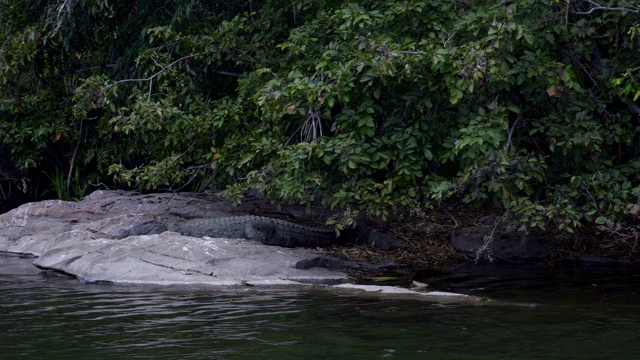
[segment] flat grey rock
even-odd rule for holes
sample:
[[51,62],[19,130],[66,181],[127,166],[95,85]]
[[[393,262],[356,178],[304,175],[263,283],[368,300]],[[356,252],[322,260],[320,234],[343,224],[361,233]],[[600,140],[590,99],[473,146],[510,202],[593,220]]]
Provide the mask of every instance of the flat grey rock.
[[170,232],[154,235],[128,237],[124,239],[116,239],[119,230],[148,219],[160,219],[174,221],[190,218],[238,215],[239,211],[245,211],[216,196],[205,197],[192,194],[162,194],[142,195],[131,192],[115,191],[96,191],[80,202],[46,201],[26,204],[0,216],[0,251],[37,257],[33,263],[40,268],[54,270],[75,276],[85,281],[142,284],[189,284],[230,285],[257,284],[266,285],[342,283],[348,280],[346,273],[321,267],[303,269],[295,268],[297,263],[319,256],[313,249],[267,246],[255,241],[239,239],[217,239],[190,237]]
[[[116,191],[96,191],[80,202],[70,202],[55,200],[25,204],[0,216],[0,252],[36,257],[33,264],[42,269],[53,270],[71,275],[88,282],[105,282],[121,284],[173,285],[236,286],[297,286],[313,284],[332,285],[349,282],[345,267],[354,266],[361,268],[363,264],[334,258],[333,269],[324,267],[328,256],[312,249],[269,246],[252,240],[191,237],[168,231],[160,234],[133,236],[117,239],[118,232],[140,222],[151,220],[168,221],[252,214],[257,209],[263,214],[277,213],[275,207],[256,200],[238,208],[216,195],[205,196],[193,194],[159,194],[143,195],[132,192]],[[388,287],[378,287],[372,291],[359,286],[336,288],[332,286],[324,287],[338,291],[363,292],[396,296],[418,295],[423,299],[468,302],[470,297],[433,293],[427,297],[411,290]]]
[[135,236],[120,240],[100,238],[91,238],[91,232],[76,230],[57,236],[50,241],[43,254],[34,261],[34,265],[44,269],[50,269],[74,275],[85,281],[137,284],[178,284],[182,285],[201,284],[229,286],[250,283],[270,284],[313,283],[330,283],[343,282],[347,280],[346,274],[317,267],[305,270],[296,269],[292,266],[302,258],[308,257],[311,250],[270,247],[257,242],[240,239],[219,239],[187,237],[176,233],[167,232],[156,235]]

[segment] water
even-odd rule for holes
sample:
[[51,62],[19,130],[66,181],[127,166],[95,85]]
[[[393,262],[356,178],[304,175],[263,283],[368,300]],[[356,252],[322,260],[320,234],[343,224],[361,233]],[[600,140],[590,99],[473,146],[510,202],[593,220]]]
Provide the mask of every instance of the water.
[[563,291],[554,285],[546,289],[540,286],[530,289],[503,285],[475,290],[477,294],[508,300],[536,302],[537,306],[491,305],[487,306],[441,305],[420,301],[368,298],[322,291],[190,288],[134,287],[99,284],[85,284],[54,274],[43,275],[25,259],[0,257],[0,359],[346,359],[638,359],[640,354],[640,305],[635,278],[619,286],[593,286],[598,284],[561,284]]

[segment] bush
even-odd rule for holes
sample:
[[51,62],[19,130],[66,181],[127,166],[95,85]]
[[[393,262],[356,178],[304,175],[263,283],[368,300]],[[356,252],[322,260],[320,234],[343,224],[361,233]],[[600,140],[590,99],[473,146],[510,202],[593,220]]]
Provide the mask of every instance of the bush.
[[[316,200],[345,211],[340,225],[351,224],[359,212],[386,217],[398,208],[417,209],[440,206],[450,200],[490,206],[513,213],[533,227],[551,224],[570,231],[587,223],[623,222],[636,223],[640,189],[638,81],[638,8],[623,1],[607,1],[598,6],[593,1],[466,1],[278,1],[219,3],[164,1],[109,5],[107,1],[81,0],[74,2],[59,1],[12,18],[0,39],[5,44],[0,62],[0,139],[10,148],[18,168],[48,167],[60,162],[69,173],[79,165],[139,188],[202,189],[223,186],[237,200],[246,189],[257,188],[274,199],[310,203]],[[1,6],[0,13],[17,15],[17,8]]]

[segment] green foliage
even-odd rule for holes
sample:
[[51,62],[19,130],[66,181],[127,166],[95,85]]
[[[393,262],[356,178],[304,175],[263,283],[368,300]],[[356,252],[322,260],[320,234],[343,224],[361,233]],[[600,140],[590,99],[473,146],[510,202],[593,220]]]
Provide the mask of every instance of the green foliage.
[[237,201],[246,190],[256,188],[274,199],[310,204],[316,200],[345,211],[336,221],[339,227],[352,224],[358,212],[385,217],[398,208],[419,209],[454,201],[493,206],[515,214],[532,226],[553,225],[571,231],[585,223],[636,222],[640,192],[639,83],[639,8],[624,1],[603,1],[600,8],[590,1],[348,1],[313,1],[211,2],[187,1],[112,2],[93,0],[57,1],[32,3],[28,1],[0,2],[0,16],[7,19],[0,34],[0,142],[10,151],[15,172],[38,168],[60,168],[67,174],[78,168],[93,168],[103,177],[134,187],[200,190],[223,187]]
[[44,174],[51,182],[53,188],[56,193],[58,199],[68,199],[69,195],[66,190],[66,183],[64,178],[64,174],[58,169],[56,169],[52,175]]
[[44,176],[49,179],[52,188],[56,195],[57,199],[80,201],[87,195],[88,187],[84,179],[81,178],[78,170],[76,169],[73,177],[65,177],[63,172],[56,168],[51,175],[44,173]]

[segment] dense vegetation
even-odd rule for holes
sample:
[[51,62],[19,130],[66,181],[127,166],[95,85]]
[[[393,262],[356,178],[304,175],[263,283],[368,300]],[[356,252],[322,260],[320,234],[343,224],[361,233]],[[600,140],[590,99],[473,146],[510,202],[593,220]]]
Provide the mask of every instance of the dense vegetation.
[[22,193],[38,198],[51,183],[62,197],[80,197],[91,184],[106,183],[148,189],[201,190],[224,187],[236,199],[247,189],[257,188],[270,197],[308,203],[319,200],[344,212],[338,223],[349,224],[358,212],[386,216],[399,209],[417,211],[461,201],[498,209],[533,226],[542,225],[571,230],[586,224],[604,224],[628,237],[637,236],[640,195],[640,5],[631,1],[580,0],[376,1],[298,0],[212,1],[0,0],[0,195],[5,201]]

